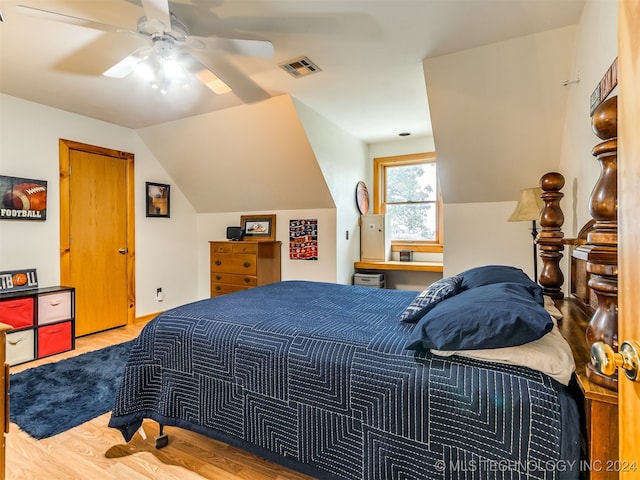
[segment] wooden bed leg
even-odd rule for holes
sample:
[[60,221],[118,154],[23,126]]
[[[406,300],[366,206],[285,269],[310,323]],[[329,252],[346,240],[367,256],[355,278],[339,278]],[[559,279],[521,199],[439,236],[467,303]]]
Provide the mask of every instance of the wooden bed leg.
[[159,435],[155,437],[155,445],[156,449],[160,449],[166,447],[168,444],[168,435],[164,433],[163,432],[163,425],[159,423]]

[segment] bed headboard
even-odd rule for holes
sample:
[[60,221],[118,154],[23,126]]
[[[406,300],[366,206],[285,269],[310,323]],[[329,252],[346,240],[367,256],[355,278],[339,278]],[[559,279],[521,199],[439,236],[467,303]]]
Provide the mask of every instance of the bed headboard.
[[[590,319],[585,333],[588,346],[599,341],[608,344],[617,352],[618,348],[617,322],[618,306],[617,223],[617,97],[613,96],[601,103],[592,116],[592,130],[601,141],[592,149],[592,155],[601,163],[601,172],[589,199],[589,212],[593,218],[584,225],[576,239],[563,239],[561,228],[564,218],[558,203],[563,195],[560,191],[565,182],[561,174],[549,173],[542,177],[541,184],[544,206],[540,221],[542,230],[536,241],[540,247],[540,256],[544,265],[538,280],[545,294],[557,299],[563,297],[561,287],[564,280],[559,264],[565,244],[571,245],[571,280],[570,293]],[[605,376],[594,370],[589,362],[587,366],[587,376],[592,383],[617,391],[617,376],[611,377]]]

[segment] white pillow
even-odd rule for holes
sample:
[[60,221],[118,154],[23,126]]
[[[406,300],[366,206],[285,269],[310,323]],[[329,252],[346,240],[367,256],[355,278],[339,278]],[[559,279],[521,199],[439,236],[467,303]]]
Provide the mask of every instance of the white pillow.
[[551,315],[553,319],[557,321],[562,320],[563,316],[559,309],[556,307],[554,302],[552,298],[546,295],[543,296],[544,302],[544,307],[547,312]]
[[539,339],[519,346],[502,348],[478,350],[448,351],[430,350],[434,355],[443,356],[457,355],[491,362],[523,366],[539,371],[548,375],[567,386],[575,369],[575,361],[570,347],[560,332],[554,319],[554,325],[551,331]]

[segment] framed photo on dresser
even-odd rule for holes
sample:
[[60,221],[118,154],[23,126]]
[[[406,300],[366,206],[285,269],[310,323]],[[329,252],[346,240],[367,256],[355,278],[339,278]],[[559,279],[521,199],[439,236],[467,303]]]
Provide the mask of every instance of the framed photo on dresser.
[[276,225],[276,214],[268,214],[266,215],[241,215],[241,226],[243,230],[243,240],[268,241],[275,241]]

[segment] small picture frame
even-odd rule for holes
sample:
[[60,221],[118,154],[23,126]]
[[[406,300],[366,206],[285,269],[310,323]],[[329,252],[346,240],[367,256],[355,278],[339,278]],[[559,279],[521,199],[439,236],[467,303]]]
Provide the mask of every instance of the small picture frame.
[[170,185],[151,182],[146,182],[146,217],[159,217],[170,218]]
[[266,241],[275,241],[276,223],[276,214],[270,214],[268,215],[245,215],[241,216],[241,226],[243,230],[243,240]]

